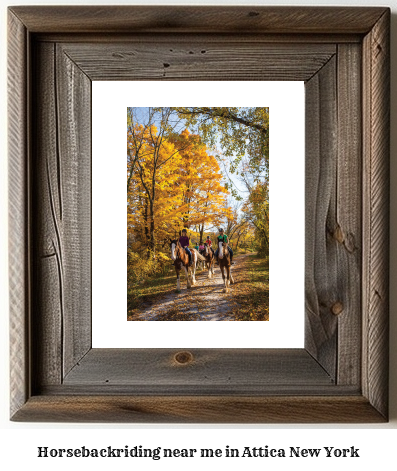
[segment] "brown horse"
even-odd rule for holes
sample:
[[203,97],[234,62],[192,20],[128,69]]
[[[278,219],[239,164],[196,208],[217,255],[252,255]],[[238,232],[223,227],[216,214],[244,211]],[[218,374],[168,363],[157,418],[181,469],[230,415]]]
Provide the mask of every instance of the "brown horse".
[[[230,283],[233,284],[234,280],[231,273],[231,260],[230,253],[228,248],[228,244],[221,241],[219,241],[218,250],[218,260],[222,275],[224,286],[223,292],[228,292]],[[226,272],[226,278],[225,275],[225,270]]]
[[210,247],[206,244],[205,243],[204,248],[203,255],[205,259],[205,264],[207,268],[208,272],[208,278],[211,278],[214,273],[214,266],[215,258],[214,253]]
[[180,271],[184,269],[187,281],[187,288],[191,288],[192,285],[196,284],[195,274],[197,262],[199,259],[204,260],[204,259],[195,249],[191,249],[192,255],[192,267],[189,266],[189,257],[184,248],[180,245],[179,241],[170,239],[171,257],[174,262],[177,278],[177,291],[181,291],[180,280]]

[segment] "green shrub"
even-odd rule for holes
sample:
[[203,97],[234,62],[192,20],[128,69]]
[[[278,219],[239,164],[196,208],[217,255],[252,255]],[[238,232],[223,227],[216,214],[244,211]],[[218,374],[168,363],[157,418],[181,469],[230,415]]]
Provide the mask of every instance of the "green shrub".
[[157,276],[163,275],[168,269],[170,258],[163,253],[159,252],[155,255],[151,253],[148,257],[147,254],[140,254],[131,250],[127,250],[127,277],[128,287],[144,282],[146,279]]

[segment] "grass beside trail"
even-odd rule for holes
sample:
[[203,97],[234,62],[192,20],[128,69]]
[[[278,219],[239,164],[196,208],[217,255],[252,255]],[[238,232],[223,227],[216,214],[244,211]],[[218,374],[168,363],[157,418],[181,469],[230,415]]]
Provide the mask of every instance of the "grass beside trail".
[[268,258],[259,258],[255,255],[246,256],[245,262],[246,266],[238,280],[238,281],[233,287],[233,294],[234,300],[240,305],[232,310],[235,320],[244,321],[269,321],[269,262]]
[[[236,321],[269,321],[269,267],[268,258],[263,259],[257,258],[256,254],[244,256],[243,266],[239,269],[239,273],[235,277],[237,283],[231,286],[233,294],[233,301],[234,307],[230,313]],[[176,279],[174,266],[170,266],[166,274],[156,278],[151,278],[139,283],[133,285],[129,290],[127,296],[127,301],[128,309],[127,320],[139,320],[137,317],[142,308],[154,303],[157,299],[176,291]],[[159,320],[193,320],[192,315],[181,312],[180,308],[175,306],[165,313],[161,314]]]
[[144,304],[151,304],[158,298],[175,291],[176,283],[175,269],[171,265],[167,273],[158,277],[150,278],[131,286],[127,293],[127,309],[128,311],[127,320],[132,320],[133,315],[137,313]]
[[[160,276],[146,279],[146,280],[131,286],[127,293],[127,320],[139,320],[137,316],[142,308],[155,303],[156,300],[176,291],[176,275],[174,266],[170,265],[166,273]],[[158,320],[195,320],[194,317],[199,317],[199,315],[196,316],[188,315],[173,307],[167,313],[159,316]],[[181,274],[181,283],[187,282],[183,272]],[[201,272],[201,270],[197,270],[196,275]]]

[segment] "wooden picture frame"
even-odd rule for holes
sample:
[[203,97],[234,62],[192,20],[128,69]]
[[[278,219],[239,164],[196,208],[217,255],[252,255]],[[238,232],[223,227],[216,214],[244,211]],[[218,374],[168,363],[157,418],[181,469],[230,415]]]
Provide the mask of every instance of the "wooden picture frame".
[[[388,352],[389,36],[390,10],[384,7],[170,7],[98,6],[18,7],[8,9],[9,57],[9,109],[11,421],[67,422],[286,423],[385,422],[388,418]],[[91,344],[90,165],[91,147],[91,80],[305,80],[306,97],[306,198],[305,349],[191,349],[182,344],[172,349],[91,349]]]

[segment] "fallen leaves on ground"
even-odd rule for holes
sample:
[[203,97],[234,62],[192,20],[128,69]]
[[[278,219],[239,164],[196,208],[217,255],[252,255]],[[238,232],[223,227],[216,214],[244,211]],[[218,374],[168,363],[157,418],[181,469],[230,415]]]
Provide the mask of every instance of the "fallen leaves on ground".
[[268,258],[261,259],[251,256],[244,260],[244,267],[242,267],[239,282],[234,285],[233,297],[238,306],[232,309],[232,313],[237,321],[269,321],[269,265]]
[[[206,299],[204,294],[215,288],[209,280],[201,280],[199,284],[187,291],[184,286],[180,293],[175,293],[175,274],[170,271],[170,275],[159,279],[149,280],[142,286],[137,287],[129,293],[128,309],[128,320],[135,321],[150,320],[140,314],[152,306],[155,313],[155,320],[162,321],[193,321],[210,320],[209,316],[213,316],[216,311],[221,311],[219,303]],[[253,255],[248,256],[242,256],[232,270],[235,284],[231,285],[229,293],[222,293],[220,284],[216,286],[216,293],[219,293],[219,301],[223,300],[225,304],[221,314],[222,320],[235,321],[269,321],[269,268],[268,259],[260,259]],[[168,305],[164,305],[164,301],[168,296],[168,300]]]

